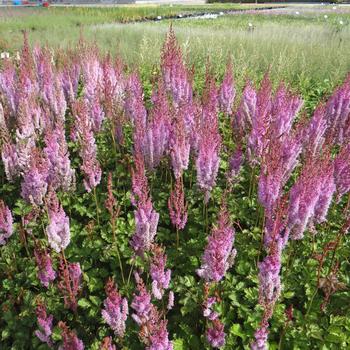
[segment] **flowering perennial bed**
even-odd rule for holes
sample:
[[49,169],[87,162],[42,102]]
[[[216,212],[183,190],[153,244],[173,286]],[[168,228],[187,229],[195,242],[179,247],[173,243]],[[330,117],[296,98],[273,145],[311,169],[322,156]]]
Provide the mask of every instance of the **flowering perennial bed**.
[[[267,349],[271,323],[273,327],[271,344],[276,344],[276,334],[280,333],[279,348],[284,344],[284,338],[293,339],[288,330],[313,322],[308,317],[312,309],[315,315],[326,313],[339,318],[342,314],[329,312],[333,297],[346,287],[337,278],[344,267],[338,253],[350,225],[346,195],[350,189],[350,78],[337,88],[328,100],[319,104],[310,119],[303,112],[303,100],[281,83],[274,92],[267,73],[258,88],[248,81],[241,95],[237,98],[232,65],[229,60],[223,81],[218,85],[209,62],[202,93],[195,91],[193,86],[194,72],[186,67],[174,34],[170,28],[163,47],[159,72],[153,80],[152,89],[144,90],[139,75],[110,56],[102,57],[96,48],[80,42],[76,50],[53,53],[47,48],[30,49],[26,40],[19,60],[5,59],[0,74],[1,190],[0,213],[1,277],[3,282],[1,296],[3,315],[1,322],[3,348],[116,349],[173,349],[236,348]],[[285,297],[282,313],[277,304],[283,294],[281,277],[283,263],[289,271],[297,259],[293,249],[285,261],[282,256],[292,242],[311,238],[316,243],[321,231],[331,227],[326,218],[332,210],[337,220],[335,234],[330,241],[323,241],[321,254],[314,251],[316,290],[306,310],[302,295]],[[320,302],[320,309],[311,307],[316,294]],[[339,346],[349,345],[346,338]],[[295,282],[299,289],[303,279]]]

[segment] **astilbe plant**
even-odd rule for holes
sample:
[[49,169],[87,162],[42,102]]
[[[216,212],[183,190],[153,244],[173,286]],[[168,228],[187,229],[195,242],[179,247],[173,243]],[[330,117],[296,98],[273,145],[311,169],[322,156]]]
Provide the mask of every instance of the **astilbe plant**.
[[6,244],[6,243],[9,238],[13,233],[13,219],[12,214],[10,210],[6,205],[3,200],[0,200],[0,246]]
[[34,249],[34,254],[36,262],[38,269],[38,277],[42,285],[46,287],[47,288],[51,282],[55,280],[56,276],[56,273],[52,265],[52,260],[50,254],[44,249],[38,246]]
[[159,300],[162,299],[165,290],[169,288],[171,277],[171,269],[165,269],[167,258],[162,248],[155,244],[152,247],[152,256],[150,266],[150,273],[152,280],[152,293],[155,298]]
[[230,60],[229,59],[226,66],[226,70],[224,78],[219,91],[219,97],[218,95],[219,104],[221,112],[222,112],[229,116],[232,114],[232,110],[235,97],[236,93],[236,90],[234,85],[232,65],[232,61]]
[[350,143],[343,145],[339,153],[334,161],[334,179],[336,187],[337,196],[338,202],[342,196],[350,191]]
[[175,185],[172,191],[168,200],[168,204],[169,214],[171,221],[171,223],[175,226],[177,230],[181,230],[185,227],[187,220],[187,212],[188,206],[185,200],[184,185],[181,177],[176,180]]
[[65,259],[61,257],[59,264],[59,280],[58,287],[62,294],[63,294],[65,306],[75,312],[77,311],[77,297],[81,287],[82,276],[82,272],[79,263],[68,263]]
[[113,344],[112,339],[111,337],[105,337],[103,340],[102,344],[101,345],[100,350],[116,350],[116,346]]
[[53,346],[52,334],[53,330],[53,315],[47,315],[47,311],[45,306],[42,301],[39,301],[36,308],[37,321],[39,328],[39,329],[35,331],[35,335],[39,338],[41,342],[46,343],[51,349]]
[[49,223],[46,230],[48,241],[52,249],[53,249],[58,253],[62,251],[67,247],[70,242],[70,232],[69,219],[64,210],[58,199],[56,194],[54,191],[50,191],[48,196],[47,203],[47,207]]
[[189,72],[186,68],[183,62],[182,53],[173,30],[171,27],[167,34],[162,50],[161,61],[161,70],[166,89],[168,90],[172,97],[174,104],[178,107],[192,102],[193,94],[191,83],[191,76]]
[[199,187],[205,194],[205,202],[209,200],[210,193],[215,184],[218,171],[220,158],[219,156],[221,144],[221,138],[218,126],[218,102],[217,89],[213,78],[207,71],[207,76],[206,83],[207,87],[203,97],[203,104],[200,129],[199,134],[198,146],[196,163],[197,177],[197,183]]
[[104,302],[104,308],[102,311],[102,316],[105,321],[111,328],[114,332],[117,337],[123,337],[125,332],[126,325],[125,323],[127,319],[128,313],[128,303],[126,298],[122,298],[117,289],[113,280],[114,279],[109,279],[107,283],[105,288],[107,296]]
[[172,350],[173,348],[172,342],[168,340],[167,321],[162,319],[162,315],[151,301],[151,296],[148,292],[141,278],[136,273],[136,276],[138,295],[135,295],[131,306],[136,312],[131,316],[140,327],[139,338],[145,345],[147,350]]
[[64,322],[60,321],[58,325],[61,330],[62,338],[62,345],[60,345],[58,349],[61,350],[84,350],[84,346],[83,341],[79,339],[74,331],[70,330]]
[[230,221],[229,214],[225,203],[223,203],[220,209],[217,225],[213,227],[212,232],[208,239],[208,243],[202,258],[202,265],[197,271],[198,275],[207,281],[219,282],[223,278],[226,272],[232,265],[237,252],[233,247],[235,232]]
[[80,155],[84,163],[81,165],[81,169],[84,175],[84,183],[85,189],[89,192],[93,189],[100,183],[101,179],[101,168],[97,158],[97,148],[92,128],[92,124],[88,113],[88,109],[87,105],[85,101],[77,101],[74,106],[75,116],[75,128],[77,132],[80,145]]
[[45,196],[48,188],[47,178],[48,176],[48,163],[46,157],[45,159],[38,149],[34,149],[33,152],[28,169],[25,171],[21,185],[21,196],[28,202],[32,204],[38,205],[42,205]]
[[156,235],[159,218],[159,214],[154,210],[149,192],[148,184],[142,155],[137,150],[134,157],[135,165],[132,174],[132,201],[136,209],[134,210],[135,222],[135,232],[131,240],[131,244],[136,254],[142,256],[145,252],[150,250],[153,241]]
[[170,113],[165,90],[161,79],[158,84],[158,88],[152,97],[153,107],[150,115],[149,115],[143,136],[141,148],[144,156],[146,166],[150,170],[154,170],[159,164],[162,158],[168,150],[170,127]]

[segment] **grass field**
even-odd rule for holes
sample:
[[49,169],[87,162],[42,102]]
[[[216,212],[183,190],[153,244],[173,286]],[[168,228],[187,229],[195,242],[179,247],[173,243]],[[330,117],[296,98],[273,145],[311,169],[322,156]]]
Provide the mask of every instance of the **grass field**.
[[141,61],[146,72],[158,62],[160,47],[170,23],[172,23],[189,61],[200,71],[204,71],[204,63],[208,57],[215,63],[215,70],[221,75],[227,55],[232,55],[237,83],[242,84],[248,76],[257,81],[270,66],[272,77],[286,80],[305,94],[311,93],[311,98],[316,98],[342,80],[350,68],[350,13],[348,9],[339,7],[335,11],[331,6],[315,7],[305,6],[301,8],[292,6],[285,10],[276,10],[260,13],[252,12],[221,16],[216,19],[185,19],[169,21],[138,23],[122,23],[160,16],[244,8],[255,7],[255,5],[217,4],[201,6],[124,6],[116,8],[83,8],[17,9],[6,9],[0,16],[0,50],[13,52],[21,46],[23,38],[22,30],[28,31],[30,42],[45,44],[53,48],[74,46],[81,35],[88,41],[94,41],[104,51],[118,52],[128,65],[138,65]]

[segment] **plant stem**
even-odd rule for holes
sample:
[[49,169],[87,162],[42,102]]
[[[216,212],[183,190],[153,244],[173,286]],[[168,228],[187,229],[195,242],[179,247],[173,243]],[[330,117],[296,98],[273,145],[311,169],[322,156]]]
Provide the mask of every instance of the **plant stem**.
[[99,207],[97,198],[96,187],[94,187],[94,196],[96,208],[96,213],[97,221],[98,225],[100,225],[99,214]]
[[179,230],[177,226],[176,228],[176,239],[177,251],[179,248]]
[[118,259],[121,273],[123,283],[125,286],[125,279],[124,274],[123,267],[120,254],[118,247],[117,243],[116,245],[115,228],[115,224],[114,219],[111,219],[112,223],[111,221],[113,236],[113,242],[115,245]]

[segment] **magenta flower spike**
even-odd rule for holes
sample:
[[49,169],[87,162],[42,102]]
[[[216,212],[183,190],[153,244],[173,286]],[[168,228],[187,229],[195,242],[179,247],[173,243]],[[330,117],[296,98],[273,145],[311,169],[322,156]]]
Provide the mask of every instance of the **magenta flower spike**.
[[59,202],[55,192],[51,191],[49,194],[47,204],[48,215],[49,223],[46,229],[47,237],[48,235],[48,241],[52,249],[54,249],[58,253],[62,251],[67,247],[70,242],[70,232],[69,219],[66,215],[62,207]]
[[171,269],[165,269],[166,265],[167,258],[162,248],[154,244],[152,247],[152,251],[153,255],[151,260],[150,269],[150,273],[152,280],[152,294],[156,299],[161,300],[163,296],[165,290],[169,288],[169,284],[171,279]]
[[213,281],[218,282],[223,278],[227,270],[232,266],[236,255],[236,251],[233,247],[235,232],[230,221],[228,212],[225,204],[223,204],[220,210],[217,225],[212,230],[211,234],[208,239],[208,243],[202,258],[202,266],[197,270],[197,274],[208,282]]
[[53,315],[47,315],[47,313],[45,305],[39,302],[39,303],[36,308],[37,321],[39,328],[39,329],[35,331],[35,335],[38,337],[41,342],[46,343],[51,349],[53,346],[53,342],[51,337],[53,328]]
[[337,196],[337,201],[339,201],[342,196],[350,191],[350,143],[343,146],[334,161],[334,178],[336,186]]
[[0,246],[5,245],[10,236],[13,234],[13,218],[10,210],[2,200],[0,200]]
[[47,251],[38,247],[36,247],[34,251],[34,254],[36,262],[38,269],[38,277],[42,285],[48,288],[49,284],[53,281],[54,281],[56,277],[56,273],[52,265],[52,261],[51,257]]
[[104,302],[104,308],[102,311],[102,316],[105,321],[111,328],[114,332],[116,336],[120,337],[124,336],[126,326],[125,323],[127,319],[128,313],[128,303],[126,298],[122,298],[119,293],[112,279],[109,279],[106,285],[106,289],[107,297]]
[[233,105],[236,93],[236,89],[235,89],[233,77],[232,64],[231,60],[228,60],[226,67],[226,70],[224,78],[221,86],[219,92],[219,104],[221,112],[225,113],[226,115],[231,116],[232,112]]
[[100,165],[97,159],[97,149],[88,110],[88,107],[85,101],[77,101],[74,107],[75,113],[75,128],[77,132],[80,145],[80,155],[84,163],[81,165],[81,169],[84,174],[84,183],[85,189],[89,192],[99,184],[101,180],[101,176],[102,172]]
[[187,204],[185,201],[184,186],[181,177],[176,179],[175,186],[170,195],[168,202],[169,215],[172,223],[178,230],[182,230],[185,226],[187,221]]
[[45,196],[47,191],[48,185],[47,181],[48,177],[48,163],[47,159],[42,156],[39,150],[34,149],[31,157],[29,161],[29,166],[23,175],[23,179],[21,185],[21,196],[28,202],[32,204],[38,205],[42,205]]
[[70,330],[66,325],[64,322],[60,321],[58,324],[59,328],[61,329],[62,333],[61,332],[63,343],[59,346],[58,350],[84,350],[84,345],[82,341],[77,336],[75,332]]
[[224,331],[224,324],[218,319],[216,319],[212,321],[211,326],[207,329],[206,333],[206,337],[208,341],[209,344],[214,348],[222,348],[225,344],[225,337],[226,335]]

